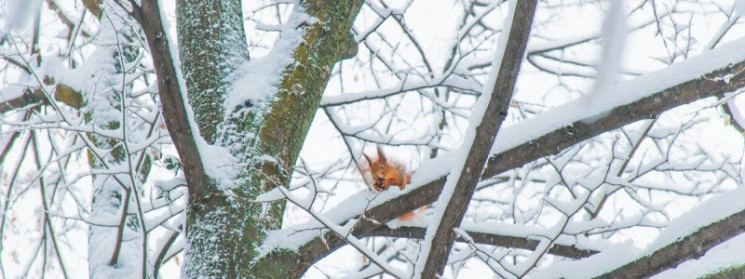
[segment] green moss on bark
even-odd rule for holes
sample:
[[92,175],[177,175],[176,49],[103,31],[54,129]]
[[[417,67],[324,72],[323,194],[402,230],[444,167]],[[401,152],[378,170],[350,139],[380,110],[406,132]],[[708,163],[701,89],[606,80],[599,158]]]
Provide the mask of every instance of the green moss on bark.
[[319,103],[334,63],[350,54],[349,31],[354,18],[359,11],[362,1],[303,2],[303,10],[318,20],[305,26],[303,40],[293,54],[295,62],[285,69],[276,96],[269,100],[251,104],[250,109],[224,119],[223,103],[230,84],[228,79],[237,66],[247,58],[239,1],[235,0],[210,3],[193,0],[178,1],[178,28],[182,66],[188,89],[188,94],[202,137],[209,142],[226,146],[245,167],[237,179],[240,185],[227,194],[213,180],[202,196],[190,196],[187,218],[187,237],[189,244],[185,273],[186,277],[255,278],[278,278],[286,276],[286,271],[297,267],[290,251],[274,252],[289,256],[288,261],[274,262],[255,262],[259,247],[267,230],[280,228],[285,206],[282,202],[273,203],[266,209],[260,204],[248,202],[261,193],[281,185],[289,185],[291,173]]
[[[350,56],[351,52],[356,51],[356,44],[350,39],[349,30],[362,4],[361,0],[353,1],[308,1],[304,7],[307,13],[319,21],[305,27],[304,41],[298,47],[293,56],[296,63],[287,68],[283,76],[276,101],[271,104],[271,112],[264,117],[264,126],[260,133],[261,147],[262,151],[279,159],[285,174],[281,182],[289,184],[289,173],[293,168],[313,119],[330,76],[330,72],[337,61]],[[271,278],[296,277],[298,270],[305,270],[314,263],[302,260],[299,254],[291,251],[276,251],[269,257],[277,261],[258,261],[252,269],[252,274],[258,278]],[[274,203],[270,211],[281,216],[285,206],[281,203]]]
[[312,120],[317,110],[322,95],[334,64],[341,59],[348,56],[350,51],[349,32],[352,23],[363,1],[308,1],[306,8],[307,13],[319,21],[306,27],[304,41],[298,48],[294,54],[294,59],[298,62],[290,67],[284,74],[278,94],[279,99],[273,104],[261,134],[262,142],[267,143],[265,147],[267,153],[279,155],[285,161],[294,164],[299,153]]
[[720,270],[716,272],[703,277],[703,279],[736,279],[745,278],[745,264],[735,266]]
[[179,50],[184,78],[187,86],[189,102],[192,107],[202,137],[209,143],[214,143],[216,138],[217,126],[222,122],[224,113],[222,106],[225,96],[229,89],[228,79],[233,70],[248,59],[248,54],[242,18],[241,2],[237,0],[223,1],[179,0],[177,4],[177,24],[179,44]]

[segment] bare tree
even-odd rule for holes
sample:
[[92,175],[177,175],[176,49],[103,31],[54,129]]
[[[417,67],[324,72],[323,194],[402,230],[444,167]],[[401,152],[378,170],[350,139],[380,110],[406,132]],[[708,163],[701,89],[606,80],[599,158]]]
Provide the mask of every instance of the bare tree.
[[[3,276],[62,277],[156,277],[178,273],[174,268],[183,264],[183,276],[239,278],[358,277],[435,278],[490,272],[501,278],[611,277],[634,278],[683,272],[696,277],[745,262],[732,254],[743,232],[743,104],[739,94],[745,84],[745,59],[738,1],[438,1],[175,1],[8,1],[3,2],[3,27],[0,31],[0,173],[2,177],[0,236],[0,270]],[[402,189],[374,190],[370,156],[384,157],[411,181]],[[731,260],[721,265],[708,264],[707,259],[729,253]],[[696,259],[709,267],[688,269]]]

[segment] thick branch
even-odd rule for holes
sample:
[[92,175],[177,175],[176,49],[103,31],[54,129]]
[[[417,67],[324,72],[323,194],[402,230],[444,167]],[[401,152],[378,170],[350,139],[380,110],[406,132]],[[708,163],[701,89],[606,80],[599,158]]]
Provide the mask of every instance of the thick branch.
[[[193,111],[193,118],[199,129],[199,135],[210,144],[217,144],[218,132],[218,126],[224,125],[225,110],[223,104],[229,93],[231,86],[230,77],[249,57],[245,34],[242,21],[242,10],[241,1],[217,1],[181,0],[176,4],[177,20],[177,27],[179,54],[183,79],[187,81],[186,88],[189,103]],[[190,196],[194,197],[212,189],[192,189]]]
[[[643,119],[652,119],[670,109],[710,96],[718,96],[745,86],[745,61],[733,61],[734,63],[691,80],[686,81],[625,105],[619,106],[601,113],[602,117],[590,116],[563,127],[547,133],[535,139],[495,155],[489,161],[482,176],[485,178],[494,176],[513,168],[519,167],[527,163],[545,156],[558,153],[562,150],[580,142],[606,132]],[[716,77],[732,77],[728,81]]]
[[[435,180],[413,190],[407,194],[396,197],[385,203],[385,206],[381,205],[372,208],[365,212],[365,218],[360,218],[354,228],[352,234],[358,237],[369,234],[384,223],[394,219],[404,213],[415,210],[423,205],[432,203],[441,191],[445,181],[444,177]],[[339,248],[346,244],[346,241],[331,233],[327,233],[315,238],[299,248],[297,252],[291,251],[276,251],[262,258],[257,262],[257,266],[270,265],[273,263],[284,263],[293,267],[286,272],[285,278],[300,278],[312,264]]]
[[742,264],[718,270],[701,278],[710,279],[728,279],[745,278],[745,265]]
[[739,235],[745,232],[745,211],[740,211],[724,219],[709,225],[683,238],[664,247],[645,257],[636,260],[608,273],[599,276],[599,278],[644,278],[649,277],[670,268],[674,268],[684,261],[691,259],[697,259],[703,256],[708,250],[729,239]]
[[[518,146],[496,155],[488,163],[481,178],[488,178],[545,156],[556,154],[562,150],[585,140],[636,121],[653,118],[672,108],[708,97],[730,92],[745,86],[745,74],[740,70],[745,68],[745,61],[733,61],[733,63],[699,77],[681,83],[653,94],[632,103],[614,108],[601,114],[592,121],[577,121],[571,126],[547,133],[533,141]],[[425,184],[410,192],[368,210],[364,216],[380,222],[374,223],[363,220],[354,228],[355,235],[368,234],[385,223],[403,214],[435,201],[441,191],[445,181],[444,176]],[[288,278],[298,278],[314,262],[345,244],[344,242],[336,238],[324,234],[329,250],[319,236],[301,247],[298,252],[276,253],[263,258],[260,262],[281,261],[306,263],[288,273]],[[707,77],[720,77],[733,74],[729,82],[717,81]]]
[[[16,109],[37,104],[48,101],[42,90],[38,89],[31,90],[26,88],[26,92],[16,98],[4,100],[4,98],[0,104],[0,114]],[[70,107],[78,109],[82,107],[82,95],[81,93],[66,85],[58,82],[55,87],[54,96],[53,96],[55,100],[65,104]],[[53,79],[46,77],[44,82],[54,83]]]
[[507,113],[509,102],[513,93],[518,74],[529,36],[537,1],[533,0],[517,1],[505,49],[502,55],[496,79],[486,111],[476,128],[476,133],[462,169],[451,196],[446,195],[448,191],[444,191],[440,198],[449,199],[440,222],[430,243],[426,243],[422,245],[431,245],[420,278],[436,278],[443,272],[456,235],[453,229],[460,226],[485,164],[488,154],[485,150],[490,149]]
[[[63,10],[58,7],[56,2],[51,0],[47,0],[46,2],[50,9],[56,12],[60,20],[67,26],[70,31],[68,32],[72,32],[76,27],[76,24],[72,20]],[[81,30],[82,34],[86,37],[90,37],[91,35],[85,30]],[[100,9],[99,11],[99,17],[100,15]],[[85,4],[83,5],[87,5],[89,4]],[[83,1],[86,2],[88,1]]]
[[[478,232],[466,231],[475,243],[492,245],[510,248],[516,248],[534,250],[540,242],[539,241],[522,237],[510,236]],[[381,226],[364,236],[379,236],[404,238],[423,239],[425,235],[425,229],[414,227],[403,227],[395,229],[391,229],[385,226]],[[550,248],[548,252],[555,255],[576,259],[584,258],[598,253],[599,251],[581,249],[573,246],[557,244]],[[457,238],[456,241],[464,241],[460,238]]]
[[186,111],[179,85],[173,58],[165,34],[158,4],[156,0],[143,0],[141,9],[135,9],[134,16],[142,25],[153,60],[156,72],[159,95],[161,99],[163,113],[169,133],[181,159],[188,184],[192,187],[208,185],[209,180],[198,153],[193,151],[198,150],[188,123]]
[[3,99],[0,103],[0,114],[19,108],[20,108],[43,101],[44,97],[43,93],[40,91],[28,91],[17,98],[11,99],[7,99],[9,100]]
[[[235,57],[245,57],[245,40],[227,35],[243,34],[240,1],[224,1],[217,4],[194,1],[179,1],[177,8],[179,16],[179,39],[185,80],[189,82],[189,98],[202,134],[210,143],[223,138],[216,134],[218,124],[228,124],[226,130],[240,134],[257,133],[261,139],[259,144],[249,146],[247,139],[241,136],[230,151],[245,152],[235,156],[248,163],[266,154],[277,159],[278,164],[270,161],[264,164],[247,166],[247,178],[234,193],[249,200],[259,192],[273,186],[286,184],[300,148],[334,64],[348,48],[345,39],[362,2],[362,0],[329,2],[317,1],[300,2],[299,10],[304,10],[317,21],[301,24],[303,38],[291,57],[299,63],[290,63],[283,74],[276,99],[272,97],[269,111],[253,109],[242,115],[233,115],[224,123],[221,104],[227,89],[225,79],[209,73],[230,74],[237,66]],[[268,217],[260,217],[262,208],[259,204],[230,201],[215,188],[205,173],[186,116],[182,95],[176,77],[173,61],[175,52],[170,52],[162,28],[160,13],[155,1],[143,1],[141,9],[135,9],[134,15],[142,24],[153,56],[166,123],[182,160],[189,188],[190,197],[186,231],[189,250],[186,263],[185,274],[192,277],[217,276],[248,278],[275,278],[287,268],[295,268],[297,263],[271,262],[264,266],[250,265],[266,230],[277,228],[281,222],[283,206],[278,203],[269,209]],[[211,40],[205,40],[204,36],[186,36],[209,33]],[[209,262],[216,255],[225,260],[217,262]],[[185,60],[201,58],[204,63]],[[194,85],[195,79],[207,79]],[[234,32],[227,32],[225,28],[233,28]],[[211,54],[205,57],[201,51]]]

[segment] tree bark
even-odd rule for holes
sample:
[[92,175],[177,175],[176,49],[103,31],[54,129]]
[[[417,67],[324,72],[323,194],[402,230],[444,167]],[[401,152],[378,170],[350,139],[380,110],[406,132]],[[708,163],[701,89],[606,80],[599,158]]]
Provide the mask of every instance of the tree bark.
[[700,258],[710,249],[721,243],[739,235],[745,232],[745,211],[740,211],[723,219],[704,227],[699,230],[680,239],[656,251],[651,254],[624,265],[614,270],[597,277],[600,278],[643,278],[650,277],[665,270],[675,267],[687,260]]
[[[601,113],[602,117],[578,121],[569,126],[547,133],[535,140],[522,144],[491,157],[482,174],[482,179],[486,179],[543,157],[559,153],[564,149],[606,132],[640,120],[654,118],[668,110],[707,97],[718,96],[745,86],[745,61],[737,61],[731,64],[653,94],[632,103],[614,108],[606,112]],[[364,214],[367,218],[378,222],[371,222],[362,218],[354,230],[354,235],[366,235],[387,222],[405,213],[434,202],[444,186],[445,176],[440,178],[427,182],[413,190],[380,205],[371,208]],[[302,263],[290,272],[286,278],[298,278],[314,262],[324,257],[346,243],[332,235],[327,233],[310,241],[299,248],[297,252],[276,251],[261,259],[257,264],[281,261]],[[728,82],[714,80],[708,77],[729,76],[733,77]]]
[[[465,230],[472,239],[474,243],[481,244],[486,244],[496,246],[511,248],[515,248],[531,250],[535,249],[540,241],[528,238],[479,232]],[[424,239],[426,230],[424,228],[412,227],[403,227],[392,229],[385,226],[381,226],[365,236],[380,236],[401,238]],[[566,245],[556,244],[549,249],[548,253],[559,256],[575,259],[581,259],[598,253],[599,251],[584,249]],[[462,242],[467,242],[462,239],[455,239]]]
[[426,238],[421,245],[429,245],[428,254],[420,278],[440,278],[447,263],[448,257],[456,236],[454,229],[460,226],[489,154],[483,150],[489,150],[493,144],[497,133],[507,115],[507,111],[515,86],[529,36],[537,4],[536,0],[519,0],[516,4],[508,36],[503,37],[506,41],[494,86],[485,113],[475,129],[475,136],[471,144],[464,142],[464,146],[471,146],[456,182],[451,197],[443,192],[439,199],[448,199],[437,203],[445,206],[443,215],[436,228],[430,244]]
[[[547,155],[554,154],[562,149],[604,132],[635,121],[652,117],[673,107],[705,97],[722,93],[742,86],[743,80],[742,75],[736,75],[729,83],[709,81],[703,78],[696,79],[659,93],[626,106],[619,107],[590,125],[576,125],[549,133],[536,141],[518,146],[495,156],[501,159],[489,161],[483,177],[489,177]],[[327,242],[317,238],[300,248],[298,252],[276,251],[254,263],[247,277],[282,277],[295,278],[303,274],[306,268],[334,249],[344,244],[343,240],[336,239],[332,236],[326,236]],[[174,65],[156,57],[168,52],[163,36],[162,26],[159,21],[159,14],[146,6],[156,6],[152,0],[143,0],[143,13],[155,14],[158,18],[157,26],[151,22],[150,32],[145,32],[155,61],[161,99],[169,89],[177,94],[171,100],[174,104],[167,104],[167,100],[163,99],[164,113],[168,113],[165,106],[182,106],[175,75],[170,69]],[[413,210],[425,204],[432,203],[439,193],[444,183],[444,177],[384,204],[371,209],[365,214],[372,219],[385,222],[394,218],[405,212]],[[182,139],[191,137],[187,125],[181,127],[181,134],[175,133],[172,123],[168,122],[169,130],[180,154],[193,153],[195,149],[190,149],[188,144],[179,143]],[[381,224],[362,220],[355,230],[355,235],[369,233]],[[732,66],[721,69],[709,75],[718,76],[737,73],[744,65],[741,60]],[[198,160],[188,163],[183,161],[190,186],[195,175],[188,172],[189,167],[203,173],[203,168],[195,164]],[[344,49],[344,39],[330,42],[326,49]],[[288,160],[297,156],[289,153],[285,155],[284,167],[294,164],[294,160]],[[344,17],[350,23],[357,11],[349,8]],[[328,75],[327,71],[321,78],[314,79],[316,83],[325,85]],[[256,247],[253,245],[233,240],[230,244],[243,247]],[[286,73],[282,88],[292,84]],[[312,13],[309,7],[308,12],[317,18],[324,18],[316,15],[323,12]],[[309,1],[308,6],[321,5],[315,1]],[[561,140],[551,140],[550,137],[562,135]],[[330,30],[343,30],[345,38],[348,27]],[[266,133],[282,138],[278,132]],[[656,101],[653,97],[663,97],[663,102]],[[177,120],[186,123],[184,113],[182,118]],[[289,150],[296,153],[300,149],[290,148]],[[302,143],[302,139],[295,139],[298,145]],[[323,36],[319,36],[316,41],[323,41]],[[154,51],[154,45],[163,50]],[[681,96],[675,96],[676,92],[681,92]],[[359,7],[359,0],[353,6]],[[313,107],[311,115],[316,111]],[[280,101],[273,104],[279,105]]]
[[[287,185],[296,160],[334,64],[356,44],[350,41],[349,31],[363,1],[313,1],[301,2],[298,8],[318,20],[300,26],[304,31],[303,40],[294,51],[293,59],[300,63],[292,63],[284,70],[276,97],[253,106],[249,113],[224,117],[223,100],[230,89],[228,77],[248,58],[240,4],[238,0],[209,3],[202,1],[179,1],[177,6],[180,55],[189,98],[202,137],[209,143],[227,147],[246,167],[236,180],[240,181],[238,188],[226,194],[217,181],[207,176],[198,153],[187,118],[175,70],[155,1],[143,0],[142,9],[138,10],[155,63],[158,82],[166,119],[176,118],[166,123],[181,157],[190,191],[186,233],[188,245],[185,277],[262,278],[278,278],[297,264],[274,263],[267,265],[253,265],[252,261],[257,254],[265,231],[279,228],[284,207],[280,202],[272,204],[266,215],[262,215],[262,205],[249,202],[259,194],[280,185]],[[262,160],[268,156],[275,159],[270,161]],[[300,87],[304,92],[294,92]]]
[[702,278],[706,279],[736,279],[745,278],[745,264],[743,264],[721,269]]
[[[136,272],[144,278],[148,276],[146,245],[147,241],[143,234],[142,217],[131,213],[135,207],[133,199],[140,189],[135,181],[122,178],[114,174],[93,174],[92,185],[91,220],[118,220],[117,226],[112,227],[91,225],[89,229],[89,274],[91,278],[106,278],[122,276]],[[126,26],[126,22],[131,19],[128,13],[117,6],[108,6],[100,11],[107,22],[103,24],[100,32],[110,34],[116,37],[116,45],[100,45],[95,52],[109,56],[103,64],[115,68],[115,73],[99,72],[91,79],[101,79],[104,85],[116,89],[90,93],[82,95],[70,87],[58,84],[55,93],[55,97],[76,101],[64,103],[85,107],[85,121],[99,131],[120,132],[125,140],[128,132],[125,106],[121,103],[132,87],[122,81],[130,72],[125,64],[133,62],[142,50],[132,44],[135,36],[131,28],[116,29],[112,26]],[[96,148],[88,148],[88,162],[91,169],[120,168],[128,169],[130,157],[125,146],[126,141],[101,136],[98,132],[85,133],[87,138]],[[151,164],[138,169],[133,168],[132,173],[136,173],[141,182],[146,180]],[[127,240],[124,235],[137,235],[138,237]],[[96,150],[108,150],[105,154]],[[122,118],[110,117],[116,115]]]

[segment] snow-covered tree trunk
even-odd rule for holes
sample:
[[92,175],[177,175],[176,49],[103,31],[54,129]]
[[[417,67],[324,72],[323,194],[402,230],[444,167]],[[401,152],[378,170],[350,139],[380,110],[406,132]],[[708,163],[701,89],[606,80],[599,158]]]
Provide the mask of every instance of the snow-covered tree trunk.
[[[248,60],[245,39],[241,17],[241,1],[180,1],[177,6],[178,35],[180,56],[183,74],[188,92],[189,104],[192,106],[199,133],[208,144],[216,144],[217,129],[223,120],[224,111],[223,104],[230,89],[229,76],[243,63]],[[211,179],[188,185],[190,192],[186,232],[189,249],[187,253],[184,271],[187,278],[219,277],[232,278],[246,277],[242,268],[249,266],[252,258],[256,251],[255,244],[260,238],[261,230],[256,221],[261,209],[243,199],[236,200],[227,197],[218,180]],[[238,190],[248,192],[257,191],[253,179],[245,179],[246,187]],[[265,225],[269,227],[276,226],[280,223],[270,221]],[[249,197],[245,193],[241,193],[240,197]]]
[[[138,58],[140,49],[133,44],[134,36],[132,28],[118,28],[127,25],[126,20],[132,20],[128,13],[117,6],[101,5],[98,15],[102,28],[97,55],[103,60],[98,63],[92,62],[97,68],[90,80],[100,85],[84,88],[94,88],[95,92],[85,92],[82,104],[86,113],[85,118],[94,131],[86,134],[92,145],[98,148],[88,150],[88,160],[93,173],[92,177],[93,195],[90,212],[94,224],[90,226],[88,244],[89,270],[91,278],[106,278],[136,276],[147,277],[146,249],[141,216],[131,213],[137,211],[135,201],[149,170],[149,159],[147,159],[148,166],[142,166],[143,161],[132,158],[126,143],[129,129],[127,121],[125,101],[131,93],[131,84],[125,82],[131,70],[129,65]],[[99,5],[89,4],[89,9]],[[118,169],[118,172],[108,172],[112,169]]]
[[[251,92],[266,89],[252,84],[238,89],[230,85],[252,71],[271,71],[271,69],[250,69],[263,64],[248,60],[244,35],[240,0],[214,2],[180,1],[177,6],[180,59],[188,98],[197,127],[189,126],[187,110],[175,111],[170,106],[185,106],[178,103],[180,93],[173,90],[174,73],[159,72],[159,88],[169,129],[182,159],[189,187],[186,233],[188,245],[185,276],[189,278],[217,277],[232,278],[275,278],[285,276],[289,265],[252,265],[265,231],[280,227],[284,206],[278,202],[265,209],[261,204],[250,202],[259,194],[278,186],[287,185],[294,165],[333,65],[357,46],[349,34],[350,27],[363,1],[311,1],[299,3],[291,17],[289,27],[278,44],[286,44],[285,50],[270,54],[271,62],[283,62],[270,94]],[[207,174],[207,169],[224,167],[207,165],[203,147],[208,144],[223,147],[238,159],[239,173],[229,181]],[[157,61],[168,55],[159,37],[157,5],[152,1],[143,1],[141,18],[157,68],[173,67]],[[230,105],[235,91],[246,91],[249,96],[263,95],[243,100],[236,105]],[[188,127],[195,135],[198,128],[200,138],[189,139],[183,132],[182,127]]]

